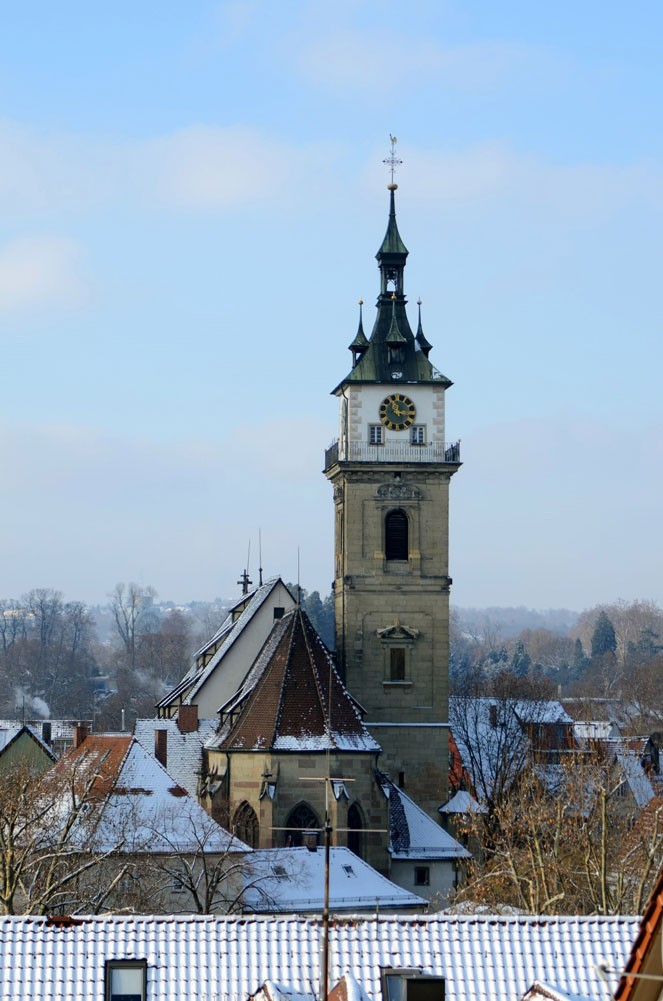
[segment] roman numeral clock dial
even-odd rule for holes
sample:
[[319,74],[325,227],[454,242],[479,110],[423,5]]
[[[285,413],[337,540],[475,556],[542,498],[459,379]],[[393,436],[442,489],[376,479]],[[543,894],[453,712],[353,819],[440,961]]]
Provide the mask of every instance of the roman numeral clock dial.
[[416,416],[416,407],[409,397],[398,393],[392,393],[379,406],[379,417],[382,424],[391,431],[401,431],[407,429],[414,423]]

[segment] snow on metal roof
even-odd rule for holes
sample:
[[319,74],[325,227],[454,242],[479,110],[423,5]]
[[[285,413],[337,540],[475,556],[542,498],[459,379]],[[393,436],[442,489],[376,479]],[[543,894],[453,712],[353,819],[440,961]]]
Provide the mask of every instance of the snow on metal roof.
[[[245,909],[259,913],[321,913],[324,899],[324,848],[311,851],[305,847],[257,850],[250,857],[246,878],[252,886],[244,895]],[[330,907],[332,912],[374,912],[377,904],[380,910],[426,910],[428,901],[398,886],[382,875],[346,847],[331,847],[330,852]]]
[[381,775],[379,780],[389,801],[390,851],[393,859],[430,859],[445,860],[471,857],[471,853],[450,835],[385,775]]
[[135,727],[134,735],[148,753],[154,754],[155,731],[164,729],[167,733],[167,756],[166,765],[168,773],[192,796],[196,797],[198,790],[198,777],[202,767],[202,750],[207,741],[213,737],[218,726],[218,719],[199,719],[197,731],[181,732],[176,719],[137,719]]
[[[0,984],[0,1001],[95,1001],[104,997],[104,965],[109,960],[145,960],[147,964],[147,996],[150,1001],[197,1001],[208,997],[220,1001],[244,1001],[270,978],[304,994],[315,991],[320,981],[322,926],[320,919],[277,917],[228,918],[191,916],[95,917],[58,921],[34,916],[0,918],[0,969],[11,972]],[[354,973],[371,1001],[381,999],[381,968],[414,969],[446,978],[446,1001],[517,1001],[537,979],[561,992],[599,999],[606,991],[594,968],[601,961],[614,971],[623,968],[639,926],[637,917],[467,917],[435,916],[363,918],[331,921],[331,984],[335,984],[348,970]]]

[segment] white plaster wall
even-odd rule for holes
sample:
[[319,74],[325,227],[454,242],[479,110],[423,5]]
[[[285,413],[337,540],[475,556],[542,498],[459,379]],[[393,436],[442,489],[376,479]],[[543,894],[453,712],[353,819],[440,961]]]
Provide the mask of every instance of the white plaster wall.
[[[348,441],[369,442],[369,425],[379,423],[379,407],[383,400],[392,393],[401,393],[409,397],[415,405],[417,413],[415,423],[426,425],[428,442],[445,442],[444,390],[443,386],[411,384],[350,385],[345,391],[348,402]],[[405,442],[409,439],[407,431],[391,431],[385,428],[386,441]],[[343,439],[343,397],[341,397],[339,438]]]

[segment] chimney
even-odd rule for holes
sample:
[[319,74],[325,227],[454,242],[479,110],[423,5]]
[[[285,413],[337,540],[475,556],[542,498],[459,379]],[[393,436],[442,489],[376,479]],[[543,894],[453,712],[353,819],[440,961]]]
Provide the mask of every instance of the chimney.
[[74,726],[74,748],[78,748],[83,742],[89,734],[88,724],[80,722]]
[[491,704],[489,707],[489,717],[490,725],[493,729],[497,727],[498,717],[498,712],[497,705]]
[[180,705],[178,710],[177,725],[181,733],[189,733],[198,731],[198,705]]
[[44,743],[50,746],[52,742],[52,726],[51,721],[42,721],[42,739]]
[[166,729],[155,729],[154,734],[154,753],[156,758],[164,768],[167,768],[167,741],[168,733]]

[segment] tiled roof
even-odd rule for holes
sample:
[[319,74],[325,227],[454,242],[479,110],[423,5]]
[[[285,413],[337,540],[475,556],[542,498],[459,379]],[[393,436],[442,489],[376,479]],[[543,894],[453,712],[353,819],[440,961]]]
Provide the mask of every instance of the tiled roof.
[[213,745],[223,750],[236,750],[317,751],[329,748],[352,751],[378,751],[379,746],[364,727],[357,704],[342,683],[327,649],[303,611],[296,607],[276,622],[262,653],[237,695],[221,709],[222,718],[228,717]]
[[[197,1001],[210,997],[218,1001],[244,1001],[269,979],[308,995],[320,982],[322,925],[319,919],[174,916],[160,917],[93,917],[61,922],[34,917],[0,917],[0,969],[12,973],[1,978],[0,1001],[97,1001],[104,997],[104,963],[109,960],[133,959],[147,961],[148,1001]],[[354,973],[371,1001],[381,998],[381,967],[417,969],[446,977],[446,1001],[516,1001],[536,980],[553,985],[560,991],[600,1000],[606,993],[594,966],[603,961],[614,971],[623,968],[639,926],[637,918],[520,917],[516,918],[433,916],[338,919],[331,922],[331,984],[335,984],[348,970]]]
[[[323,907],[324,893],[324,850],[320,848],[313,852],[304,847],[260,850],[252,852],[245,877],[252,886],[244,895],[245,909],[256,913],[320,913]],[[376,906],[381,910],[426,910],[426,900],[398,886],[382,875],[346,847],[330,847],[330,907],[333,913],[375,912]]]
[[168,853],[176,852],[193,853],[200,851],[214,854],[249,851],[248,847],[217,824],[174,780],[155,758],[133,737],[91,735],[79,747],[61,760],[59,767],[77,766],[80,779],[97,773],[93,790],[101,804],[96,815],[86,814],[80,830],[86,845],[97,851],[108,851]]
[[[636,994],[639,983],[637,977],[645,971],[647,962],[658,940],[659,957],[663,922],[663,871],[662,869],[644,913],[638,934],[634,942],[625,967],[625,971],[614,994],[616,1001],[629,1001]],[[620,967],[608,966],[613,969]]]
[[207,741],[215,735],[219,719],[199,719],[197,730],[190,732],[181,732],[176,719],[138,719],[135,724],[134,736],[149,753],[154,754],[154,734],[156,730],[167,730],[167,755],[166,766],[168,773],[194,798],[198,791],[198,776],[202,766],[202,749]]
[[432,859],[442,860],[464,858],[470,858],[471,854],[418,806],[403,790],[398,788],[386,775],[380,775],[380,781],[383,789],[389,800],[390,848],[392,859]]

